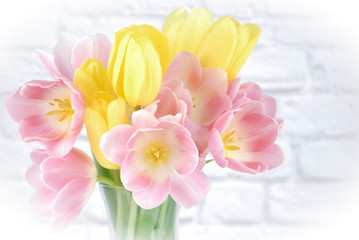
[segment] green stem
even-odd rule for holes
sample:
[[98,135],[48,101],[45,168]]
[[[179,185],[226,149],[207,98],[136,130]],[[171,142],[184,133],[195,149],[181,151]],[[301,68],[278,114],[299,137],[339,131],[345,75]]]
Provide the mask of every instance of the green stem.
[[213,159],[209,159],[211,160],[207,160],[206,163],[207,164],[215,160]]
[[161,232],[163,227],[164,226],[166,214],[168,202],[168,198],[161,206],[160,215],[159,213],[158,228]]
[[120,186],[119,183],[118,183],[112,179],[102,176],[97,176],[97,181],[104,184],[111,186]]
[[136,220],[137,210],[137,205],[133,198],[133,196],[131,200],[130,212],[128,226],[128,230],[127,239],[130,240],[134,240]]

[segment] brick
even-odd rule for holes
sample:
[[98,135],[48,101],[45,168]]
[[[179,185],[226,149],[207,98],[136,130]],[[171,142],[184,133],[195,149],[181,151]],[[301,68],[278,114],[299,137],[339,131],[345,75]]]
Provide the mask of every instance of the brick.
[[231,16],[239,19],[240,21],[243,17],[244,18],[252,17],[254,13],[256,7],[263,7],[263,3],[262,5],[260,0],[257,4],[253,4],[253,2],[249,1],[237,1],[233,0],[219,1],[213,1],[207,0],[206,3],[206,7],[212,11],[215,15],[219,17],[226,16]]
[[346,134],[353,134],[358,131],[358,113],[356,105],[356,98],[343,97],[337,96],[323,95],[325,96],[303,96],[290,98],[285,101],[283,105],[283,115],[285,118],[285,125],[282,129],[288,133],[292,133],[303,136],[336,136]]
[[309,73],[307,64],[306,53],[302,51],[289,49],[270,47],[264,47],[260,48],[256,48],[252,53],[238,75],[245,81],[253,81],[259,84],[265,90],[294,90],[303,88],[308,78]]
[[270,1],[266,1],[266,10],[270,15],[279,16],[291,17],[296,16],[316,16],[319,14],[323,14],[323,11],[320,11],[319,4],[315,1],[286,1],[276,0],[272,0]]
[[102,33],[106,35],[112,42],[114,38],[116,32],[124,28],[134,24],[136,25],[145,24],[151,25],[157,28],[157,29],[161,29],[163,18],[153,18],[146,16],[124,15],[122,14],[106,16],[108,15],[101,15],[95,18],[90,18],[86,16],[69,14],[65,14],[61,19],[61,28],[60,37],[61,41],[77,42],[85,36],[88,35],[92,35],[98,33]]
[[28,81],[33,80],[52,80],[50,75],[46,69],[37,56],[35,47],[33,48],[32,47],[22,50],[19,49],[2,51],[0,58],[0,64],[2,67],[3,71],[0,72],[0,76],[3,84],[1,90],[0,88],[0,93],[5,94],[9,96],[15,92],[21,86]]
[[356,66],[355,62],[357,61],[355,53],[349,47],[346,49],[322,49],[314,50],[311,52],[309,60],[311,76],[310,75],[312,87],[316,90],[323,91],[341,92],[344,90],[354,92],[359,90],[359,86],[357,83],[358,75],[356,70]]
[[7,33],[1,38],[1,45],[17,47],[30,46],[34,47],[47,46],[56,41],[58,29],[58,24],[57,26],[59,12],[58,10],[58,5],[56,2],[40,1],[38,0],[29,2],[25,1],[21,1],[21,7],[19,7],[19,2],[12,2],[3,7],[2,15],[1,22],[5,22],[4,26],[0,25],[2,31]]
[[331,140],[327,140],[309,143],[302,146],[299,153],[299,158],[300,170],[305,178],[314,179],[349,179],[358,179],[357,171],[359,166],[358,160],[359,156],[357,147],[358,145],[358,141],[352,140],[342,140],[335,139]]
[[204,201],[202,210],[200,214],[200,219],[202,223],[209,224],[231,223],[248,222],[252,222],[252,223],[260,221],[262,217],[264,192],[264,189],[261,183],[244,183],[240,181],[227,181],[219,182],[212,182],[212,188]]
[[269,189],[268,207],[269,213],[269,221],[274,223],[283,224],[319,224],[332,222],[336,222],[336,216],[341,213],[348,206],[353,207],[358,196],[353,194],[353,190],[357,189],[358,185],[355,183],[348,184],[331,182],[321,182],[317,183],[311,182],[299,182],[291,181],[280,184],[273,184]]
[[342,40],[340,34],[333,34],[332,23],[327,19],[317,16],[315,17],[307,17],[304,19],[294,19],[278,18],[274,24],[275,30],[275,35],[274,33],[275,40],[282,44],[294,44],[302,46],[306,45],[320,47],[337,45]]
[[0,179],[6,180],[7,179],[12,179],[25,180],[25,174],[27,170],[32,164],[29,155],[31,151],[31,146],[19,141],[6,141],[2,139],[0,141],[0,151],[4,157],[5,156],[7,157],[2,159],[2,166],[0,169]]

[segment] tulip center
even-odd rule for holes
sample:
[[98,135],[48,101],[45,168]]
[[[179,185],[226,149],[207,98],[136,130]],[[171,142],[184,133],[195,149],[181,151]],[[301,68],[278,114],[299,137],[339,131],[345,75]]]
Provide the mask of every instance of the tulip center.
[[55,110],[47,112],[46,115],[49,116],[58,116],[58,121],[60,121],[60,122],[66,119],[71,119],[73,114],[74,114],[74,110],[72,108],[71,104],[71,100],[67,98],[63,100],[59,99],[55,98],[57,99],[53,99],[53,102],[49,102],[49,104],[55,108]]
[[232,131],[231,133],[225,134],[221,136],[225,151],[233,151],[240,150],[240,149],[236,144],[237,141],[242,139],[235,136],[236,131]]
[[150,163],[156,167],[160,166],[168,161],[169,154],[169,150],[168,147],[161,143],[156,143],[156,142],[149,145],[146,150],[146,160]]

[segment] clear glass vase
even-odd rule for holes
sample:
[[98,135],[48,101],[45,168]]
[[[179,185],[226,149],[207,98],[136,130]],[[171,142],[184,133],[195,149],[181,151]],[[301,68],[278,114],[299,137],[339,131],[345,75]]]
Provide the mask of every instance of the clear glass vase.
[[179,208],[174,200],[169,196],[165,202],[156,208],[146,210],[137,205],[132,196],[132,193],[122,187],[116,187],[103,184],[99,184],[104,202],[107,210],[108,219],[110,224],[111,240],[178,240],[178,222],[179,218],[178,213]]

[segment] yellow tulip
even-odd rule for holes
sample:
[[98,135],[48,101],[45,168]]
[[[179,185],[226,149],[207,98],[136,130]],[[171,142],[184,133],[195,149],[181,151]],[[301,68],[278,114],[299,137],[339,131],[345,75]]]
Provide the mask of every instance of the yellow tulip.
[[213,24],[213,17],[211,12],[207,9],[193,8],[190,14],[188,14],[186,9],[182,7],[169,14],[166,18],[162,27],[162,31],[167,37],[169,42],[170,48],[170,56],[172,60],[179,52],[184,51],[188,51],[195,54],[203,36],[207,31]]
[[108,81],[107,72],[105,68],[101,62],[93,59],[87,59],[80,67],[76,69],[74,76],[74,83],[80,90],[83,94],[86,100],[88,107],[92,103],[93,99],[93,95],[99,91],[109,92],[109,94],[113,93]]
[[[187,50],[197,55],[201,62],[202,67],[212,67],[224,69],[227,73],[229,82],[235,78],[250,54],[253,50],[258,40],[261,30],[256,24],[248,24],[242,25],[234,19],[230,17],[223,17],[211,25],[211,16],[207,9],[193,9],[189,16],[183,7],[169,14],[165,20],[162,31],[167,35],[169,40],[171,53],[176,54],[181,51]],[[198,32],[198,34],[194,34],[194,39],[192,34]]]
[[123,99],[119,98],[115,98],[111,95],[105,92],[98,92],[94,94],[93,100],[90,106],[86,109],[85,116],[85,123],[88,137],[91,148],[94,155],[96,159],[102,167],[110,169],[117,169],[121,167],[107,160],[107,159],[103,154],[100,148],[100,141],[103,134],[108,131],[115,126],[122,124],[130,124],[126,112],[126,103]]
[[162,33],[152,26],[146,25],[139,26],[133,25],[123,29],[116,33],[114,42],[111,51],[108,64],[108,79],[114,91],[117,95],[133,106],[145,106],[152,102],[156,97],[161,85],[162,78],[169,64],[169,47],[167,38]]
[[98,60],[88,59],[76,71],[74,77],[74,84],[78,87],[85,97],[87,105],[84,120],[91,149],[96,159],[102,167],[110,169],[118,169],[120,166],[110,162],[103,154],[99,145],[101,136],[115,126],[122,124],[130,124],[128,119],[126,110],[127,106],[126,102],[121,98],[116,97],[108,81],[106,68]]

